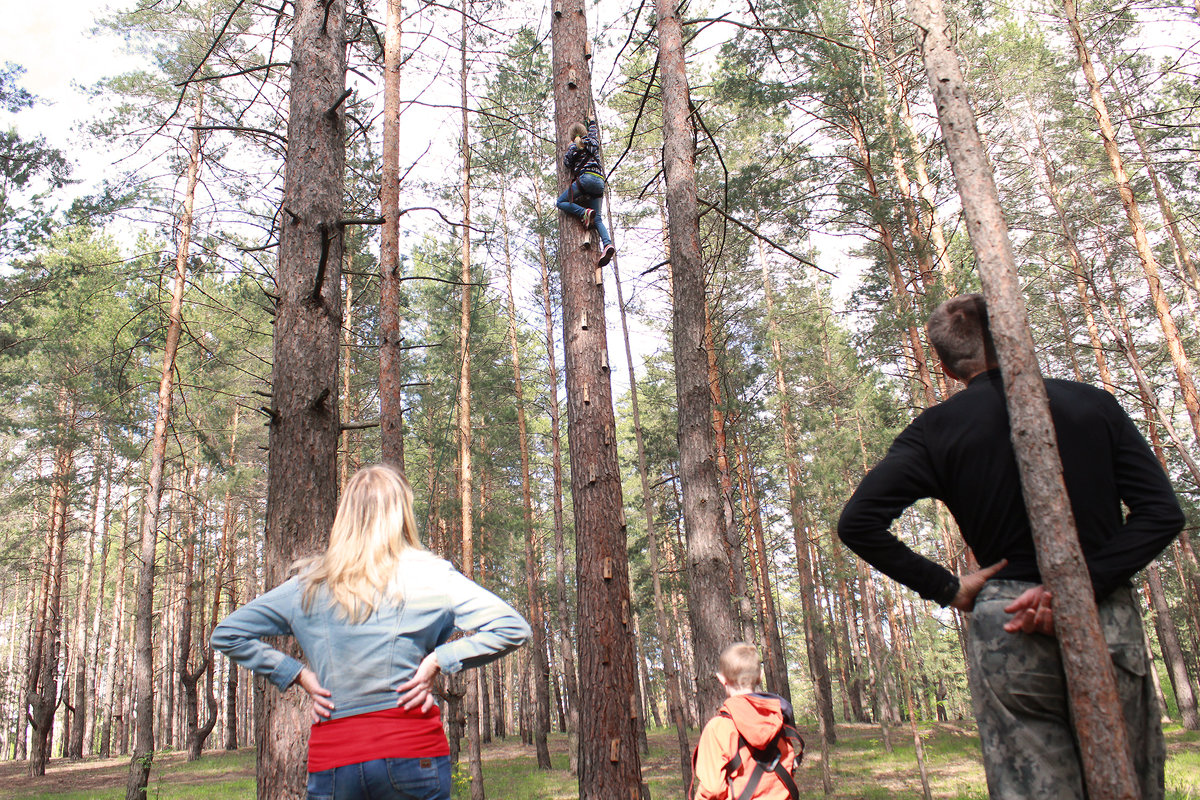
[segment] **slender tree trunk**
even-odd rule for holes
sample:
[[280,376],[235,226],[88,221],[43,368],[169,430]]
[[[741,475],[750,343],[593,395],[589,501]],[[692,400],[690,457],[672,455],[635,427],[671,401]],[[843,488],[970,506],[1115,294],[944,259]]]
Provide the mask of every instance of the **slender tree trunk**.
[[117,665],[120,661],[124,627],[126,589],[126,571],[129,558],[131,500],[128,488],[122,500],[122,538],[117,555],[117,577],[114,583],[112,620],[103,673],[108,690],[100,739],[99,754],[102,758],[110,758],[114,715],[119,709],[121,692],[117,687],[118,682]]
[[1147,587],[1154,613],[1154,622],[1160,645],[1184,728],[1191,731],[1200,730],[1200,719],[1197,714],[1197,702],[1195,688],[1185,666],[1176,626],[1170,614],[1157,563],[1152,563],[1146,570]]
[[649,481],[643,434],[641,423],[637,381],[632,354],[622,285],[617,264],[614,260],[613,270],[629,378],[632,421],[638,454],[638,463],[648,544],[648,555],[654,601],[656,626],[662,646],[664,679],[667,687],[668,712],[675,727],[680,753],[680,772],[685,793],[692,784],[691,765],[691,749],[679,686],[678,663],[673,633],[666,616],[660,577],[659,551],[653,496]]
[[550,394],[549,406],[552,474],[552,500],[554,535],[556,596],[558,616],[560,649],[562,654],[567,700],[569,769],[572,774],[578,774],[579,698],[571,626],[571,615],[566,579],[566,551],[564,536],[563,482],[561,457],[560,408],[558,393],[558,375],[548,262],[544,237],[540,232],[538,238],[539,247],[538,252],[543,303],[548,370],[547,382]]
[[[763,260],[762,278],[768,318],[768,327],[774,361],[775,381],[780,408],[779,414],[788,480],[789,504],[796,551],[810,676],[814,684],[814,696],[822,740],[823,767],[832,758],[829,748],[836,740],[832,703],[832,688],[827,663],[824,620],[819,606],[815,600],[817,588],[813,575],[810,529],[804,505],[800,464],[796,450],[788,387],[783,369],[783,359],[774,312],[773,292],[768,262]],[[831,775],[824,775],[826,795],[832,792]]]
[[1081,30],[1074,0],[1063,0],[1066,22],[1073,41],[1080,64],[1088,84],[1092,106],[1113,176],[1118,188],[1154,305],[1175,370],[1183,400],[1196,438],[1200,440],[1200,405],[1188,358],[1173,318],[1170,302],[1162,288],[1157,265],[1141,216],[1138,204],[1127,176],[1105,100]]
[[102,717],[99,706],[98,687],[101,675],[100,668],[100,646],[104,613],[104,598],[105,588],[108,584],[108,556],[111,544],[110,529],[113,456],[109,447],[108,452],[105,461],[105,497],[103,503],[104,512],[101,519],[99,560],[100,571],[96,594],[96,605],[92,614],[88,671],[86,705],[94,711],[88,715],[84,733],[85,750],[84,755],[95,753],[95,727]]
[[544,617],[541,609],[540,588],[540,564],[535,556],[530,464],[525,405],[517,335],[517,320],[512,275],[512,267],[505,196],[502,189],[500,198],[504,240],[505,265],[507,281],[509,322],[508,333],[513,369],[517,412],[521,473],[523,520],[525,531],[526,588],[530,624],[533,630],[532,648],[534,662],[536,715],[535,744],[539,769],[549,770],[552,766],[547,741],[550,724],[549,709],[549,670],[546,662]]
[[67,746],[67,758],[80,761],[83,757],[86,720],[91,716],[88,712],[87,694],[90,646],[85,635],[88,625],[90,598],[101,496],[102,471],[97,457],[94,459],[95,481],[92,507],[90,513],[87,543],[84,550],[84,564],[80,578],[73,617],[74,632],[72,637],[74,708]]
[[[275,586],[285,578],[288,567],[295,559],[323,549],[336,512],[338,484],[337,453],[339,434],[338,352],[342,319],[341,273],[345,242],[341,225],[344,163],[345,0],[295,0],[288,122],[288,144],[276,285],[279,297],[275,316],[269,437],[267,503],[262,562],[264,586]],[[259,800],[300,800],[306,792],[306,744],[309,725],[299,692],[286,695],[262,688],[257,740],[257,787]],[[295,645],[289,644],[292,655],[300,653]]]
[[762,609],[765,649],[765,668],[768,690],[780,695],[791,702],[791,695],[786,662],[784,655],[767,554],[767,548],[763,530],[761,509],[758,501],[753,468],[748,444],[743,436],[735,449],[741,453],[737,461],[743,517],[747,528],[747,540],[752,542],[753,557],[758,566],[760,602]]
[[63,630],[62,605],[67,527],[69,483],[74,466],[74,451],[73,446],[75,407],[65,388],[60,388],[57,409],[60,420],[51,487],[50,518],[42,607],[30,671],[28,702],[30,723],[33,729],[29,755],[28,775],[43,776],[53,747],[53,725],[59,700],[58,676]]
[[940,0],[921,0],[910,7],[958,187],[989,310],[989,320],[1004,377],[1014,448],[1044,583],[1054,596],[1056,625],[1088,790],[1093,800],[1137,797],[1139,793],[1112,670],[1065,488],[1046,395],[1028,325],[1011,248],[992,173],[972,113],[956,55],[947,36],[948,25]]
[[720,686],[707,678],[716,672],[719,653],[741,633],[730,600],[730,565],[725,543],[725,525],[714,457],[711,399],[704,342],[705,276],[699,237],[694,158],[694,131],[690,116],[690,92],[687,80],[681,22],[675,0],[656,0],[659,42],[659,66],[662,82],[664,133],[663,161],[666,184],[672,282],[672,324],[678,418],[679,470],[688,553],[689,612],[695,637],[695,671],[701,686],[701,707],[705,715],[714,714],[725,698]]
[[402,346],[400,333],[399,290],[400,271],[399,248],[399,140],[402,9],[402,0],[387,0],[384,58],[384,88],[382,177],[379,195],[383,221],[381,233],[381,248],[379,384],[382,460],[404,471]]
[[1121,95],[1122,106],[1149,177],[1162,215],[1173,245],[1173,254],[1178,268],[1186,288],[1189,284],[1192,291],[1200,293],[1200,280],[1195,263],[1183,237],[1177,218],[1162,185],[1157,169],[1146,145],[1143,133],[1127,97]]
[[[182,302],[185,286],[193,222],[194,197],[200,169],[201,132],[194,127],[189,152],[188,176],[183,209],[179,219],[177,257],[151,449],[151,458],[143,514],[140,559],[135,590],[135,648],[137,652],[137,671],[134,677],[136,701],[136,740],[127,780],[126,800],[144,800],[154,752],[153,708],[154,704],[152,627],[153,623],[153,599],[157,535],[162,489],[162,480],[173,392],[173,373],[182,327]],[[195,125],[199,126],[203,119],[203,92],[198,88],[195,103]]]
[[[458,392],[458,433],[460,468],[460,481],[462,564],[465,576],[473,579],[474,572],[471,437],[471,356],[470,343],[471,321],[471,154],[469,138],[469,116],[467,86],[467,0],[462,0],[460,58],[463,224],[461,234],[461,301],[459,339],[460,370]],[[465,692],[463,703],[466,720],[471,799],[481,800],[485,798],[481,756],[481,732],[479,706],[479,679],[477,670],[464,674]]]
[[[595,254],[576,219],[558,215],[571,484],[575,522],[579,634],[579,718],[587,721],[587,735],[579,737],[579,783],[581,800],[639,798],[642,784],[637,734],[637,692],[628,577],[627,542],[608,357],[603,282],[597,280]],[[565,190],[571,179],[562,162],[571,124],[586,118],[592,106],[590,78],[584,51],[587,31],[583,0],[562,0],[561,11],[552,17],[553,63],[558,186]]]

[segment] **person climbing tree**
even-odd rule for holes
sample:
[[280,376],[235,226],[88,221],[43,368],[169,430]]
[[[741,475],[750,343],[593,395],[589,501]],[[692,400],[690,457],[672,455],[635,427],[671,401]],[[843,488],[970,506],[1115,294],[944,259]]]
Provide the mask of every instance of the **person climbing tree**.
[[615,255],[615,249],[601,215],[605,184],[600,157],[600,142],[597,122],[591,118],[585,123],[574,123],[570,129],[571,142],[564,156],[564,164],[572,179],[571,183],[557,199],[557,208],[580,219],[586,228],[595,227],[600,237],[603,248],[598,264],[604,267]]

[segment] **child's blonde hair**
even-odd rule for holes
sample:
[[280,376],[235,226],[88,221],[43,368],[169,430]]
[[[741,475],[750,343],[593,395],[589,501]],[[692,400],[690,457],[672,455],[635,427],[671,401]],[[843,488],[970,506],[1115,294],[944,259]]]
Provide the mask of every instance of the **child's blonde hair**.
[[583,123],[577,122],[572,124],[569,130],[569,140],[574,141],[575,139],[583,137],[587,135],[588,131],[587,127]]
[[728,646],[722,652],[719,659],[718,670],[729,686],[736,689],[751,690],[757,687],[761,678],[762,667],[761,660],[755,647],[742,641]]
[[294,567],[304,585],[303,607],[309,611],[320,587],[326,587],[332,599],[352,624],[366,620],[386,595],[398,601],[399,586],[387,591],[401,553],[409,548],[424,549],[419,541],[413,509],[413,493],[405,477],[394,468],[382,464],[361,468],[349,481],[343,493],[331,532],[328,548],[324,553],[297,561]]

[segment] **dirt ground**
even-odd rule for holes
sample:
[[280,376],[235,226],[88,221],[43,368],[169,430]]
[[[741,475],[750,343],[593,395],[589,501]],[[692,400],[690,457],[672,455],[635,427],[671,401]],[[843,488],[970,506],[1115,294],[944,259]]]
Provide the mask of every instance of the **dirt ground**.
[[[0,798],[18,797],[34,793],[82,793],[124,785],[128,774],[129,756],[105,759],[89,758],[82,761],[69,761],[65,759],[51,759],[44,776],[33,777],[26,775],[27,761],[0,761]],[[253,755],[247,758],[234,760],[220,759],[221,768],[197,774],[172,774],[170,780],[174,783],[202,784],[225,781],[235,778],[253,778],[255,773]],[[156,753],[151,780],[161,774],[164,767],[180,765],[186,763],[186,753]]]

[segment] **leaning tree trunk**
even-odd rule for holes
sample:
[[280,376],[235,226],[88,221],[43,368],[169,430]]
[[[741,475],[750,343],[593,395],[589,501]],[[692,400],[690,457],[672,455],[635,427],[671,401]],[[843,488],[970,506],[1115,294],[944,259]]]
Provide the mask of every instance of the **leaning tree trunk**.
[[[274,330],[269,438],[267,503],[263,550],[264,585],[271,588],[284,580],[289,566],[296,558],[322,550],[335,516],[338,490],[337,451],[339,432],[338,354],[342,313],[341,278],[344,245],[341,221],[344,161],[344,120],[341,106],[345,97],[345,0],[296,0],[288,123],[288,137],[276,286],[278,294]],[[305,796],[308,720],[297,692],[286,696],[268,688],[262,696],[261,734],[258,738],[257,786],[259,800],[299,800]]]
[[725,699],[720,685],[708,678],[716,672],[719,653],[739,636],[729,586],[729,556],[724,544],[725,523],[715,461],[707,357],[704,350],[705,278],[700,244],[694,157],[694,131],[690,116],[690,93],[687,80],[681,22],[675,0],[656,0],[659,41],[659,63],[662,80],[664,131],[663,163],[666,185],[672,282],[673,347],[678,411],[679,471],[688,554],[688,605],[694,633],[695,668],[700,688],[702,713],[713,714]]
[[387,12],[384,52],[384,90],[382,176],[379,195],[382,217],[380,269],[380,330],[379,375],[380,421],[382,460],[404,471],[404,463],[402,373],[399,307],[399,140],[402,0],[386,0]]
[[1076,49],[1076,53],[1088,84],[1092,106],[1113,176],[1121,198],[1154,306],[1176,374],[1185,407],[1188,413],[1195,436],[1200,440],[1200,404],[1189,361],[1173,318],[1170,303],[1162,287],[1157,263],[1142,220],[1139,207],[1128,178],[1116,139],[1116,135],[1098,79],[1083,37],[1073,0],[1063,0],[1067,25]]
[[[596,252],[576,219],[559,214],[559,231],[569,448],[576,539],[579,635],[579,718],[587,723],[586,735],[579,738],[579,783],[581,800],[637,798],[642,784],[636,725],[638,697],[628,577],[627,542],[608,356],[603,284],[596,267]],[[552,19],[554,95],[559,189],[566,189],[571,179],[562,162],[571,124],[586,119],[591,108],[591,89],[585,54],[587,31],[583,0],[563,0]]]
[[969,103],[958,60],[947,35],[948,23],[940,0],[921,0],[909,6],[916,24],[927,74],[958,187],[989,310],[989,321],[1003,374],[1015,453],[1044,585],[1054,594],[1056,626],[1087,787],[1092,800],[1138,798],[1139,791],[1110,661],[1066,491],[1045,389],[1027,320],[1011,246],[995,183]]
[[137,656],[134,676],[135,710],[135,744],[127,779],[126,800],[144,800],[154,753],[153,709],[154,705],[153,678],[154,674],[152,633],[153,619],[153,599],[157,534],[162,492],[162,481],[173,392],[173,373],[182,327],[182,304],[192,231],[194,199],[199,174],[201,134],[198,127],[203,117],[203,91],[197,90],[193,131],[189,152],[189,163],[184,205],[179,221],[177,256],[151,449],[151,458],[141,526],[140,558],[134,594],[135,600],[134,645]]

